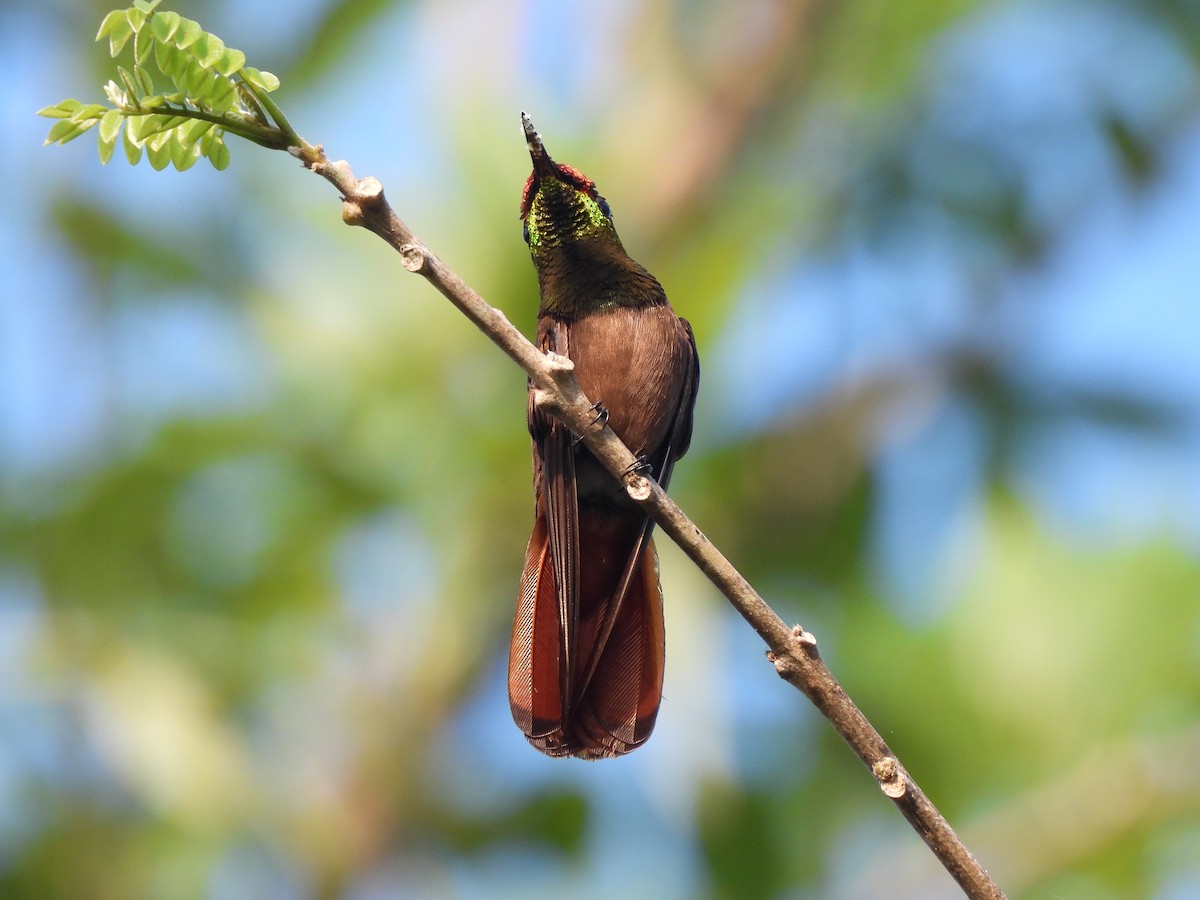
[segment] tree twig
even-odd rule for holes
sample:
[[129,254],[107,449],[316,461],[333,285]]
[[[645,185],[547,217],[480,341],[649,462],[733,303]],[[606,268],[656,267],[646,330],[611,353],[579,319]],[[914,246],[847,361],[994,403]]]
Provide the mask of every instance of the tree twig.
[[330,181],[343,196],[343,221],[373,231],[401,254],[405,268],[424,277],[525,371],[534,385],[535,399],[582,438],[591,453],[625,486],[628,493],[684,551],[764,640],[777,673],[809,698],[866,765],[884,791],[970,898],[1004,898],[1003,893],[900,763],[882,738],[823,663],[814,636],[799,626],[789,627],[655,481],[639,472],[634,455],[605,423],[596,419],[592,403],[578,387],[569,358],[540,352],[499,310],[492,307],[428,249],[387,203],[380,181],[371,177],[356,179],[346,161],[328,161],[322,147],[305,144],[288,149],[306,167]]

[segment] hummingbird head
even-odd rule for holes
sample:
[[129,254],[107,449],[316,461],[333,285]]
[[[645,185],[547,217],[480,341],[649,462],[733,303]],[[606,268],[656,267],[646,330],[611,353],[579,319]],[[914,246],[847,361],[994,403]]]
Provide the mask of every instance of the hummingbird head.
[[595,184],[574,168],[552,161],[528,116],[522,112],[522,123],[534,170],[525,185],[521,208],[524,233],[537,273],[540,295],[539,316],[551,315],[570,320],[614,307],[643,307],[667,302],[661,284],[626,253],[614,227],[609,204],[598,194]]
[[572,167],[558,163],[551,159],[529,117],[522,111],[521,117],[527,145],[533,164],[533,170],[524,187],[521,208],[525,239],[536,262],[558,251],[570,251],[591,244],[620,246],[608,203],[598,193],[594,182]]

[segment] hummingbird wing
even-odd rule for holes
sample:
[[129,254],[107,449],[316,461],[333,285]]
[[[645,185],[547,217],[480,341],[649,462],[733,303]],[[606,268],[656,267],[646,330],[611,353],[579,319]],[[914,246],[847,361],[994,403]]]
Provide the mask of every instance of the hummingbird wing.
[[[576,741],[591,750],[585,755],[608,756],[628,753],[646,741],[653,728],[661,700],[664,660],[663,598],[658,570],[658,558],[652,537],[653,521],[643,516],[616,588],[609,597],[594,638],[582,644],[592,648],[576,688],[578,695],[574,705]],[[679,318],[685,337],[681,387],[664,443],[648,456],[653,475],[664,489],[668,486],[675,461],[687,451],[691,439],[693,414],[699,379],[698,355],[690,323]],[[602,522],[590,523],[586,519],[580,524],[587,548],[621,543],[605,537],[602,532],[614,526]]]
[[[550,755],[567,755],[571,752],[563,732],[570,715],[578,628],[579,558],[579,518],[573,437],[564,424],[535,407],[531,393],[527,408],[527,421],[533,442],[534,485],[537,502],[535,525],[527,550],[514,625],[510,655],[509,690],[513,717],[532,744]],[[566,323],[553,322],[539,334],[539,349],[569,355],[569,332]]]
[[686,339],[687,365],[683,382],[683,388],[672,420],[669,439],[656,455],[655,474],[657,482],[666,490],[673,472],[674,463],[686,453],[690,446],[693,428],[694,410],[698,391],[700,374],[699,359],[693,331],[688,321],[679,316],[678,321],[683,328]]

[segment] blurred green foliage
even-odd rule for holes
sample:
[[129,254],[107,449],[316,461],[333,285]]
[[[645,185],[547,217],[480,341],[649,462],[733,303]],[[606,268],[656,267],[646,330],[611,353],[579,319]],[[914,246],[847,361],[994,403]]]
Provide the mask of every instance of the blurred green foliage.
[[[1167,512],[1126,541],[1106,537],[1102,515],[1071,529],[1029,487],[1030,440],[1068,422],[1162,451],[1194,433],[1195,410],[1119,376],[1053,385],[1022,369],[1032,312],[1012,298],[1037,268],[1069,248],[1096,198],[1116,183],[1135,203],[1156,188],[1200,111],[1195,4],[779,1],[752,8],[648,1],[605,13],[569,6],[352,2],[298,5],[290,17],[195,0],[178,7],[282,77],[278,99],[301,134],[384,182],[396,208],[440,256],[522,327],[532,327],[537,293],[515,210],[527,168],[515,115],[528,106],[555,155],[596,177],[633,255],[654,271],[698,334],[703,372],[696,441],[676,473],[672,494],[785,616],[813,629],[834,672],[1011,896],[1182,896],[1200,884],[1194,849],[1200,837],[1200,563]],[[763,662],[756,641],[701,578],[662,545],[668,608],[668,683],[658,735],[626,761],[589,766],[540,758],[509,724],[501,670],[531,506],[523,376],[376,240],[340,225],[336,197],[283,155],[240,146],[227,173],[104,169],[76,146],[42,151],[37,119],[16,151],[45,174],[27,217],[54,255],[24,302],[68,311],[44,368],[76,371],[89,390],[53,401],[64,423],[34,458],[1,457],[0,544],[0,896],[14,898],[496,896],[934,897],[954,888],[837,737]],[[941,278],[904,295],[876,273],[869,299],[843,297],[848,319],[881,310],[900,363],[857,365],[850,337],[815,387],[788,382],[789,366],[811,348],[788,315],[812,302],[796,267],[867,259],[906,263],[940,252]],[[1090,28],[1142,57],[1103,59],[1077,121],[1037,113],[1063,83],[1016,87],[1011,109],[964,104],[977,73],[968,48],[1008,39],[1012,79],[1035,59],[1012,35],[1022,16]],[[104,47],[79,61],[107,4],[50,13],[28,2],[8,33],[55,37],[69,83],[38,84],[28,111],[108,79]],[[977,478],[944,532],[919,527],[963,448],[976,448]],[[888,492],[892,454],[915,441],[919,491],[901,504]],[[915,604],[880,545],[908,534],[920,589]],[[934,439],[944,408],[968,409],[968,438]],[[946,294],[963,325],[939,330]],[[1082,464],[1064,453],[1052,482]],[[1026,133],[1000,126],[1027,111]],[[1165,79],[1135,82],[1140,65]]]

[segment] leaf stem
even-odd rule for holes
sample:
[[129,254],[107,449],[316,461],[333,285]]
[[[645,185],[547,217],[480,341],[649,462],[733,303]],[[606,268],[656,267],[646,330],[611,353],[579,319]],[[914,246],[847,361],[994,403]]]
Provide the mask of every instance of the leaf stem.
[[304,140],[297,134],[283,112],[266,91],[261,90],[258,86],[243,78],[240,78],[241,83],[245,85],[267,112],[281,131],[287,135],[289,142],[284,146],[300,146]]
[[259,125],[243,118],[217,114],[189,106],[166,103],[149,109],[120,108],[121,113],[129,118],[158,115],[169,115],[206,121],[220,126],[226,131],[269,149],[284,150],[299,140],[294,133],[283,129]]

